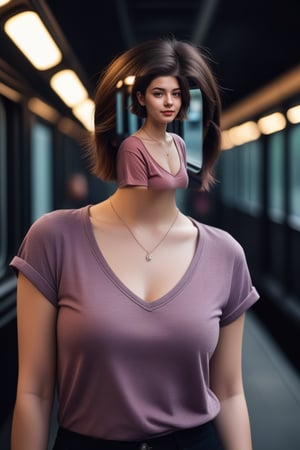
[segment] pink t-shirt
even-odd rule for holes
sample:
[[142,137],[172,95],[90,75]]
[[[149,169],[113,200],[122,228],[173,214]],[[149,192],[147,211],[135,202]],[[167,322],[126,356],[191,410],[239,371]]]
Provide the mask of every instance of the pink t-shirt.
[[173,133],[169,133],[172,137],[176,146],[180,160],[180,167],[177,173],[174,175],[162,167],[151,155],[143,143],[138,137],[133,135],[125,139],[121,144],[118,150],[117,159],[117,179],[119,187],[132,186],[144,186],[150,189],[168,189],[187,188],[188,184],[188,176],[186,168],[186,148],[183,139],[179,136]]
[[116,440],[132,440],[141,439],[199,425],[211,420],[218,414],[220,406],[216,396],[209,387],[209,361],[217,344],[220,326],[229,324],[247,310],[259,297],[252,284],[242,248],[229,234],[219,229],[193,221],[199,232],[200,238],[192,261],[183,277],[166,295],[151,303],[145,302],[120,281],[105,260],[95,240],[87,206],[77,210],[61,210],[44,215],[32,225],[11,265],[17,271],[21,271],[58,310],[57,329],[58,354],[57,367],[59,408],[58,421],[61,426],[76,432],[100,438]]

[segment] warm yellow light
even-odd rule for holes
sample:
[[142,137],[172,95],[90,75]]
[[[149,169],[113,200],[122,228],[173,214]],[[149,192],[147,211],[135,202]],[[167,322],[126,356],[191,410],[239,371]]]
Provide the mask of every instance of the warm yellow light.
[[5,96],[11,100],[15,102],[17,102],[21,101],[22,97],[22,95],[18,92],[4,84],[0,82],[0,94],[4,95]]
[[34,97],[33,97],[29,100],[28,105],[28,107],[30,111],[48,121],[55,123],[59,120],[60,116],[58,112],[53,108],[49,105],[38,98]]
[[76,106],[72,109],[73,113],[85,127],[87,130],[92,131],[94,130],[94,111],[95,107],[94,102],[90,99],[88,99]]
[[7,20],[4,25],[4,30],[19,49],[33,65],[33,66],[39,70],[46,70],[58,64],[62,59],[62,54],[39,17],[38,14],[32,11],[26,11],[16,15]]
[[0,0],[0,7],[1,7],[10,2],[12,0]]
[[289,121],[294,124],[300,123],[300,105],[298,105],[291,108],[287,111],[287,116]]
[[74,71],[67,69],[69,70],[64,70],[57,73],[51,78],[50,83],[51,87],[57,94],[66,104],[68,106],[72,108],[73,107],[80,103],[88,97],[88,93]]
[[260,136],[260,132],[256,123],[252,121],[249,121],[234,127],[229,130],[228,129],[229,137],[230,141],[236,146],[245,144],[245,143],[253,141],[259,138]]
[[132,86],[134,84],[135,80],[135,76],[127,76],[124,81],[124,83],[128,86]]
[[123,86],[123,81],[121,80],[119,80],[116,85],[116,88],[119,89]]
[[57,125],[58,129],[64,134],[69,136],[77,140],[82,143],[82,139],[84,135],[84,131],[83,129],[77,122],[66,117],[62,117],[59,121]]
[[222,150],[228,150],[234,147],[234,143],[231,140],[229,134],[229,130],[225,130],[223,131],[222,132],[222,145],[221,143]]
[[261,118],[258,122],[258,126],[261,132],[262,133],[267,135],[270,134],[280,131],[285,128],[286,124],[286,120],[283,114],[278,112],[277,112]]

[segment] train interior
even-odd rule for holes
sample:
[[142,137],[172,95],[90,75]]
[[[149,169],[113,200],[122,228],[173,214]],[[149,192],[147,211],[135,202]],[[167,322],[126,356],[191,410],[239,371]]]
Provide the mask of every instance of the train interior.
[[[299,23],[300,2],[288,0],[283,4],[257,1],[188,0],[184,2],[136,0],[114,0],[105,5],[90,1],[69,3],[61,0],[0,0],[0,318],[0,449],[10,450],[10,430],[16,391],[18,363],[16,309],[16,278],[8,266],[30,225],[43,214],[56,209],[75,208],[107,198],[116,188],[115,184],[101,181],[91,174],[84,149],[84,142],[92,129],[93,96],[99,74],[113,57],[138,42],[160,36],[173,35],[177,38],[192,41],[207,53],[221,88],[222,105],[222,152],[216,167],[216,183],[208,193],[199,192],[197,187],[201,181],[202,136],[201,123],[202,106],[201,94],[191,86],[192,103],[187,123],[174,129],[186,139],[188,150],[188,166],[191,182],[190,189],[178,192],[178,205],[186,213],[205,223],[225,229],[237,239],[244,248],[252,278],[261,298],[247,315],[244,339],[243,371],[253,437],[253,450],[300,450],[300,353],[299,349],[300,323],[300,99]],[[138,124],[124,106],[128,106],[129,91],[125,84],[117,93],[118,114],[120,134],[125,135],[134,131]],[[25,36],[33,37],[32,42],[43,41],[42,26],[50,37],[49,59],[35,60],[35,49]],[[53,420],[49,450],[53,442],[57,425],[54,406]],[[58,74],[65,76],[65,84],[59,85]],[[67,87],[74,84],[75,92],[69,95]]]

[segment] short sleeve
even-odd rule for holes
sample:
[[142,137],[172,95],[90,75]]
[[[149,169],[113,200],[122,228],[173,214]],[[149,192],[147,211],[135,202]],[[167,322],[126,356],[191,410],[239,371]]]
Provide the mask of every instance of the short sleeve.
[[243,249],[238,243],[236,246],[237,250],[234,261],[232,273],[231,285],[228,300],[222,311],[220,323],[221,327],[232,322],[245,312],[259,299],[259,295],[253,285]]
[[55,240],[55,234],[49,221],[48,215],[44,215],[33,224],[27,233],[21,245],[17,254],[10,263],[10,267],[14,270],[17,275],[20,271],[52,304],[57,305],[57,269],[56,271],[57,260]]
[[149,176],[147,172],[147,166],[142,154],[138,149],[126,149],[125,147],[121,146],[118,152],[117,161],[117,179],[119,187],[132,186],[148,186],[148,180]]

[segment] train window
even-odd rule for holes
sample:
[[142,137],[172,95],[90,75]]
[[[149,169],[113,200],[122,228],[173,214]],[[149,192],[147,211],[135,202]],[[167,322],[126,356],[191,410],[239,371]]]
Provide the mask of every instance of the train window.
[[52,160],[52,133],[50,128],[44,124],[39,122],[34,122],[32,129],[31,154],[31,172],[32,176],[31,195],[32,204],[31,217],[32,223],[43,214],[52,210],[53,208],[52,179],[52,167],[53,169]]
[[235,148],[235,149],[224,151],[222,152],[220,160],[221,170],[220,174],[221,176],[221,194],[223,202],[227,205],[233,207],[236,202],[235,193],[239,192],[236,187],[237,183],[237,173],[239,172],[237,169],[237,158],[239,149]]
[[299,202],[300,194],[300,153],[299,149],[300,141],[300,125],[296,125],[291,129],[290,138],[290,147],[289,170],[289,186],[290,200],[289,198],[290,210],[289,221],[292,226],[299,230],[300,228],[300,200]]
[[5,110],[0,98],[0,276],[4,268],[6,260],[7,246],[7,231],[6,227],[7,209],[7,205],[6,178],[7,174],[6,155],[6,117]]
[[281,223],[284,218],[284,147],[284,135],[281,131],[270,136],[269,141],[268,177],[268,216],[275,222]]
[[125,132],[124,121],[124,117],[123,98],[123,91],[124,90],[118,89],[116,93],[116,132],[118,136],[123,136]]
[[128,121],[128,130],[129,134],[133,134],[138,128],[138,117],[130,112],[130,97],[127,98]]
[[202,95],[200,89],[190,89],[191,100],[187,119],[183,121],[183,136],[186,144],[187,152],[187,163],[189,171],[193,173],[199,173],[202,166]]
[[261,157],[262,153],[261,149],[261,145],[259,141],[254,141],[244,145],[222,152],[221,159],[221,179],[222,185],[221,194],[224,202],[229,206],[235,206],[252,214],[256,214],[261,210],[262,202],[262,194],[260,181],[261,177],[262,164]]
[[261,143],[258,141],[253,141],[244,145],[244,151],[242,152],[241,177],[241,182],[243,183],[243,187],[240,192],[243,197],[242,202],[248,212],[256,215],[261,209],[262,203],[262,196],[260,180],[261,180],[262,160],[261,162],[262,152]]
[[134,133],[138,129],[139,125],[139,121],[137,116],[131,113],[130,108],[131,103],[131,99],[129,91],[123,87],[117,90],[116,95],[116,131],[118,136],[120,140]]

